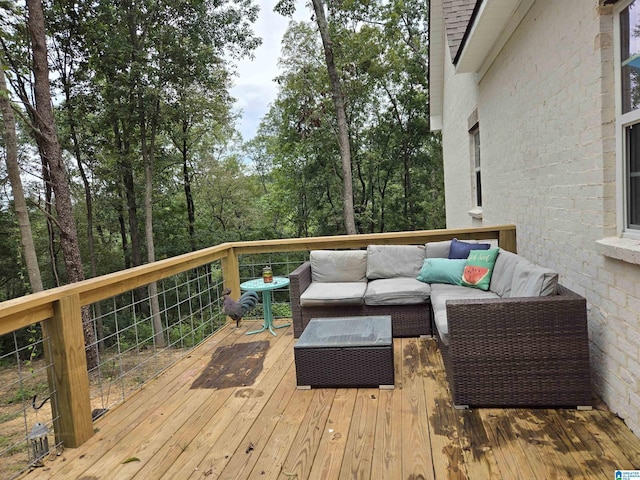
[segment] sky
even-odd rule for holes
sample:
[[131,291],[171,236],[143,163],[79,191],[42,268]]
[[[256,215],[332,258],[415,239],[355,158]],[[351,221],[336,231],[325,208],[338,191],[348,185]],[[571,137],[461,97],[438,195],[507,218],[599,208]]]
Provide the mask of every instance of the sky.
[[[242,110],[242,117],[238,123],[238,127],[245,141],[252,139],[256,132],[262,117],[267,113],[269,105],[277,96],[277,85],[273,80],[279,73],[277,62],[280,55],[280,42],[290,20],[272,11],[278,0],[259,0],[261,11],[258,19],[254,26],[256,34],[262,38],[262,44],[254,53],[254,58],[241,60],[237,67],[238,75],[235,80],[235,85],[231,90],[231,95],[236,98],[236,110]],[[304,0],[296,0],[297,7],[294,20],[308,20],[312,17],[310,13],[304,6]]]

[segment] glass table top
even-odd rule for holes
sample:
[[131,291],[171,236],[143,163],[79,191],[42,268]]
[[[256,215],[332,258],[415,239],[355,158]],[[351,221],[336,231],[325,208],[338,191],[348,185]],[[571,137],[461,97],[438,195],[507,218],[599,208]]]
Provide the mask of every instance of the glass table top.
[[392,343],[391,316],[360,316],[358,317],[319,318],[311,320],[300,337],[294,348],[341,347],[376,346],[388,346]]

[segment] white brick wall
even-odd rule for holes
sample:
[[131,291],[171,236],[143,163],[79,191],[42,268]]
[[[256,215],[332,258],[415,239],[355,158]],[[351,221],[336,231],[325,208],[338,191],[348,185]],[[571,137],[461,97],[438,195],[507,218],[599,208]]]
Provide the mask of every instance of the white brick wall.
[[472,74],[454,76],[449,57],[446,64],[443,125],[447,226],[451,228],[473,225],[467,212],[472,204],[470,158],[467,118],[474,109],[478,109],[482,150],[483,220],[485,224],[516,223],[519,252],[531,260],[557,270],[563,283],[588,299],[592,373],[595,390],[613,411],[619,414],[636,434],[640,436],[640,266],[606,257],[597,251],[595,241],[616,233],[616,178],[613,49],[613,19],[610,8],[598,8],[598,0],[537,0],[483,77],[479,80]]
[[443,127],[442,132],[443,150],[451,160],[444,163],[445,196],[447,225],[456,226],[472,226],[472,220],[467,212],[473,207],[474,200],[472,188],[471,165],[471,147],[467,124],[467,120],[475,109],[477,96],[474,75],[468,74],[454,75],[449,48],[445,48],[444,103],[446,107],[443,111]]

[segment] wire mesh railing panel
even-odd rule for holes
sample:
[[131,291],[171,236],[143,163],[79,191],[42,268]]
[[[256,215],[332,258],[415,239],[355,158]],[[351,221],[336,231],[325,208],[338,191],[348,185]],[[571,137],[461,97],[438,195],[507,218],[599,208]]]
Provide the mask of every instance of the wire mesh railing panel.
[[[286,277],[306,260],[308,259],[310,253],[303,251],[301,252],[287,252],[239,255],[238,261],[239,265],[240,283],[256,278],[261,278],[264,266],[270,266],[274,276]],[[290,304],[289,287],[271,291],[271,306],[274,319],[281,318],[291,318],[291,309]],[[248,313],[245,318],[250,319],[256,319],[263,318],[262,304],[260,303],[253,310]]]
[[96,338],[95,348],[98,354],[98,366],[89,370],[92,415],[95,419],[139,389],[183,357],[212,334],[225,325],[226,318],[222,311],[221,295],[223,287],[221,270],[219,262],[207,265],[190,270],[102,301],[92,305],[92,322]]
[[47,372],[52,367],[45,354],[45,348],[49,350],[49,338],[43,338],[41,324],[36,324],[0,337],[0,466],[0,480],[15,478],[28,469],[40,464],[45,456],[56,452],[59,446],[55,444],[53,423],[57,416],[53,411],[51,397],[55,392],[50,391]]
[[[217,261],[123,293],[87,306],[96,343],[86,346],[96,352],[97,365],[89,368],[90,401],[94,421],[186,355],[227,323],[222,307],[223,278],[221,264]],[[47,370],[54,367],[46,361],[45,348],[50,341],[43,337],[40,323],[27,328],[0,337],[0,465],[0,480],[14,478],[42,461],[42,446],[46,443],[51,455],[61,451],[64,445],[56,445],[52,396]],[[261,277],[264,266],[269,265],[275,276],[286,277],[308,258],[308,252],[286,252],[278,253],[240,255],[240,282]],[[271,291],[273,318],[291,318],[289,288]],[[261,301],[246,318],[262,319],[264,313]],[[233,292],[235,299],[241,293]]]

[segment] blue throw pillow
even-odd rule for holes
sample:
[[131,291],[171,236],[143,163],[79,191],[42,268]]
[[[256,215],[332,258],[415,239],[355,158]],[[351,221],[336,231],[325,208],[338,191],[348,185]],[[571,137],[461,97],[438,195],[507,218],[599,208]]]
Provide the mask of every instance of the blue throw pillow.
[[476,244],[459,241],[455,237],[451,242],[449,254],[448,259],[467,259],[471,250],[487,250],[490,248],[490,244],[480,243],[476,243]]
[[467,263],[467,259],[428,258],[424,261],[420,273],[416,278],[420,281],[428,283],[443,283],[447,284],[460,285],[461,280],[464,269]]

